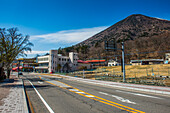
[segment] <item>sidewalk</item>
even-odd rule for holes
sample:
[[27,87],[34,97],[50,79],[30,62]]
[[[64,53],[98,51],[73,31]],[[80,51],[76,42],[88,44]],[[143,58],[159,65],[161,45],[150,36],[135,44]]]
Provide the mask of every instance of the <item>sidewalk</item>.
[[27,113],[28,111],[26,105],[25,95],[24,93],[22,80],[17,78],[15,75],[11,75],[10,78],[11,79],[5,79],[3,83],[2,81],[0,84],[0,113],[2,112],[3,113]]

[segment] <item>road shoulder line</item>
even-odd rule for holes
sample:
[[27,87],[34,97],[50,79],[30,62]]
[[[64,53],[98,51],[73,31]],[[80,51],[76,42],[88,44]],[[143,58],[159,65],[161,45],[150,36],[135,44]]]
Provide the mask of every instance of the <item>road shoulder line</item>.
[[38,95],[42,101],[49,111],[50,113],[54,113],[54,112],[51,108],[43,98],[38,91],[34,86],[35,85],[31,84],[33,83],[28,80]]

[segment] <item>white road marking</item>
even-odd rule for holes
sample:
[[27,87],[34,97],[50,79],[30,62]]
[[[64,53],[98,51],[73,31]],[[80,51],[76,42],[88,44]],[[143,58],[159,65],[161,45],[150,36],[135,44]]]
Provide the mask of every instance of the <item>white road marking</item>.
[[95,97],[92,95],[84,95],[87,97]]
[[100,92],[99,93],[113,97],[123,102],[134,104],[136,104],[136,103],[131,101],[127,99],[125,99],[121,97],[115,95],[107,94],[109,93]]
[[68,89],[71,91],[79,91],[76,89]]
[[131,94],[139,96],[147,97],[151,98],[164,99],[159,97],[147,95],[138,93],[125,92],[125,91],[116,90],[117,92],[128,93],[126,94]]
[[43,82],[39,81],[38,82],[39,84],[43,84]]
[[83,92],[74,92],[77,93],[85,93]]
[[42,101],[45,105],[49,111],[50,113],[54,113],[54,112],[47,103],[43,98],[38,91],[30,81],[29,81],[32,86]]

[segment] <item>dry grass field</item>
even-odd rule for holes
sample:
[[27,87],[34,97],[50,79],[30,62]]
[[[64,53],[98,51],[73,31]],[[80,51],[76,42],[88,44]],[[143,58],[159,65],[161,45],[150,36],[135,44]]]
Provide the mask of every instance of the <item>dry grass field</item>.
[[[133,66],[131,65],[127,65],[125,66],[126,72],[126,78],[127,82],[131,83],[148,84],[157,85],[161,85],[170,86],[170,64],[158,64],[156,65],[137,65]],[[73,73],[69,73],[69,75],[79,77],[83,77],[91,79],[107,80],[112,81],[118,82],[122,82],[123,73],[121,71],[121,66],[115,66],[109,67],[105,66],[107,67],[101,67],[95,70],[91,71],[77,71]]]
[[[137,77],[152,76],[170,76],[170,64],[159,64],[157,65],[136,65],[134,66],[130,65],[126,65],[125,67],[126,73],[126,77],[129,78]],[[85,71],[84,74],[85,75],[87,76],[85,77],[92,76],[92,77],[96,75],[98,76],[111,75],[122,75],[121,68],[121,66],[115,66],[109,67],[105,66],[107,67],[101,67],[95,70],[91,71]],[[83,72],[84,71],[78,71],[76,72],[77,76],[82,76]]]
[[[170,64],[161,64],[157,65],[138,65],[134,66],[130,65],[125,66],[126,73],[126,77],[128,78],[135,77],[152,76],[170,76]],[[115,66],[111,67],[104,67],[109,73],[120,72],[121,72],[121,66]]]

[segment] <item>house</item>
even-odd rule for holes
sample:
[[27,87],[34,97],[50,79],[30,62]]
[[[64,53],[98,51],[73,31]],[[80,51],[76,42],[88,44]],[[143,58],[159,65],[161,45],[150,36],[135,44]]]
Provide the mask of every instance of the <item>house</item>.
[[170,64],[170,53],[166,53],[165,56],[165,61],[169,62]]
[[35,68],[35,72],[47,73],[58,72],[68,72],[77,70],[78,62],[77,64],[78,58],[77,53],[71,52],[70,51],[69,56],[62,56],[60,53],[59,55],[57,50],[50,50],[49,55],[41,56],[37,57],[37,63],[40,64],[36,67]]
[[122,64],[115,60],[111,60],[108,62],[108,66],[118,66]]
[[81,60],[78,60],[78,68],[79,70],[86,69],[91,69],[91,64],[89,62]]
[[146,65],[159,64],[163,64],[164,63],[164,59],[143,59],[141,60],[132,60],[129,62],[133,65]]
[[107,64],[105,59],[95,59],[93,60],[87,60],[86,62],[90,63],[91,65],[91,69],[93,69],[97,68],[101,66],[106,66],[106,64]]

